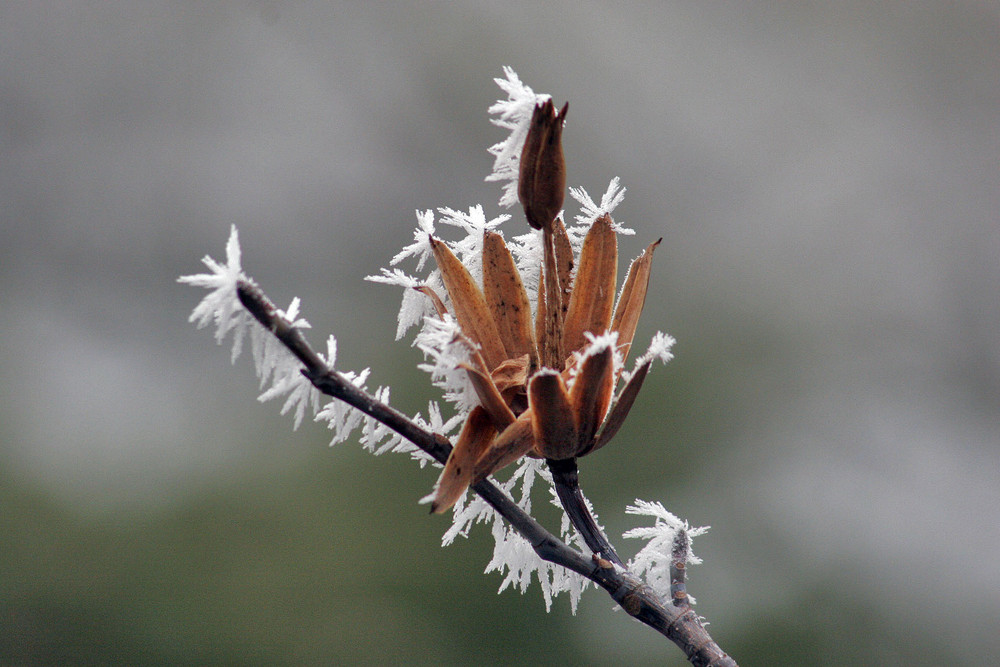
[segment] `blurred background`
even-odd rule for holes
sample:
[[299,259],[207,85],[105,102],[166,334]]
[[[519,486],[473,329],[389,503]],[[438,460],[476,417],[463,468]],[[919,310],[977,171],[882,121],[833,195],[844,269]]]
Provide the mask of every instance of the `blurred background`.
[[[636,498],[656,500],[694,525],[713,526],[694,546],[705,562],[690,571],[689,586],[719,643],[744,665],[979,664],[1000,652],[1000,158],[1000,4],[983,1],[854,3],[678,2],[367,3],[237,1],[2,3],[0,26],[0,664],[686,664],[679,650],[590,590],[574,618],[564,598],[546,615],[539,589],[495,594],[501,577],[482,574],[493,545],[485,529],[441,550],[447,520],[417,505],[437,475],[400,457],[371,458],[353,442],[332,447],[321,424],[293,430],[277,404],[259,405],[249,358],[230,366],[229,352],[185,320],[204,292],[176,284],[177,275],[201,272],[201,256],[223,257],[230,224],[240,228],[245,268],[282,307],[299,295],[316,345],[337,334],[341,369],[373,368],[370,386],[392,385],[394,405],[412,413],[437,398],[407,341],[394,343],[399,290],[363,281],[412,238],[415,209],[483,203],[489,217],[499,213],[487,147],[505,136],[486,119],[503,65],[511,65],[532,88],[571,102],[565,138],[570,183],[599,196],[616,175],[629,191],[615,215],[638,233],[622,240],[623,263],[662,235],[637,346],[661,329],[677,337],[676,360],[654,371],[616,444],[581,462],[583,485],[625,558],[642,546],[619,535],[636,524],[623,509]],[[507,237],[524,230],[517,210]]]

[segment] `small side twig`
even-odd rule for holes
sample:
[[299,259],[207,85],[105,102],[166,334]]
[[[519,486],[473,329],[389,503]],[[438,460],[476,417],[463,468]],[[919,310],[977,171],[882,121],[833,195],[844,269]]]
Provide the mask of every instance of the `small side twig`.
[[[687,605],[666,604],[661,597],[619,563],[618,567],[587,557],[568,546],[520,508],[513,500],[488,479],[472,485],[473,490],[495,509],[529,543],[540,558],[580,574],[606,590],[627,613],[664,635],[682,649],[691,664],[701,667],[737,667],[737,663],[724,652],[709,635],[697,614]],[[294,355],[303,363],[303,374],[323,393],[341,400],[386,425],[443,464],[451,451],[451,445],[444,436],[430,432],[404,415],[354,385],[335,370],[330,369],[306,341],[299,330],[278,314],[278,310],[257,285],[241,279],[237,285],[237,295],[243,306]]]
[[680,606],[690,605],[686,589],[686,565],[691,549],[690,537],[685,527],[681,526],[677,531],[674,538],[671,556],[670,574],[671,582],[671,596],[674,606]]

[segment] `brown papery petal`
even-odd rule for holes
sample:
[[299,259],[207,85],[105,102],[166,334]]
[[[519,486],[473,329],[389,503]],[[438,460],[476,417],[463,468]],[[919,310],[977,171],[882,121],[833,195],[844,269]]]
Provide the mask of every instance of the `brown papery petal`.
[[471,275],[445,243],[432,237],[431,245],[446,288],[451,299],[457,321],[464,334],[479,346],[489,369],[494,368],[507,358],[505,347],[491,315],[482,292],[476,284]]
[[585,239],[564,325],[563,348],[567,356],[574,351],[578,351],[586,345],[585,331],[597,335],[603,334],[610,325],[614,301],[617,266],[617,239],[609,216],[603,215],[594,222]]
[[530,304],[514,261],[501,236],[494,232],[486,231],[484,235],[483,250],[483,282],[485,299],[506,350],[507,356],[511,358],[527,354],[533,359],[536,353],[531,324]]
[[592,449],[581,453],[581,455],[599,449],[608,443],[617,433],[623,424],[634,402],[652,363],[650,360],[638,368],[629,380],[610,409],[608,416],[597,435]]
[[528,355],[523,355],[519,358],[506,360],[493,370],[491,377],[498,390],[502,393],[511,388],[519,386],[524,386],[527,382],[527,377],[529,365],[529,359]]
[[583,359],[570,392],[570,397],[578,429],[578,452],[591,448],[594,436],[605,415],[613,393],[615,378],[613,370],[614,352],[609,346]]
[[618,332],[618,345],[624,359],[627,357],[644,304],[649,282],[653,252],[662,240],[660,239],[648,246],[644,252],[632,262],[619,297],[611,327],[612,331]]
[[504,400],[499,390],[491,378],[472,366],[462,363],[461,368],[465,369],[472,384],[480,400],[481,406],[487,413],[497,431],[501,431],[515,421],[515,416]]
[[532,414],[530,410],[526,410],[518,419],[497,436],[483,456],[476,462],[474,477],[474,483],[480,481],[489,475],[520,459],[534,447],[534,440],[532,428]]
[[556,259],[558,264],[559,283],[562,294],[562,301],[564,314],[568,307],[571,287],[572,272],[574,265],[573,249],[562,218],[557,218],[553,226],[553,236]]
[[441,474],[431,507],[432,512],[441,513],[452,507],[467,487],[472,483],[475,472],[475,464],[494,438],[496,431],[486,411],[480,407],[476,407],[470,413]]
[[532,424],[535,441],[535,452],[546,458],[560,460],[571,458],[576,455],[578,447],[577,429],[569,393],[560,375],[554,372],[541,372],[533,376],[528,389],[529,406],[533,416]]

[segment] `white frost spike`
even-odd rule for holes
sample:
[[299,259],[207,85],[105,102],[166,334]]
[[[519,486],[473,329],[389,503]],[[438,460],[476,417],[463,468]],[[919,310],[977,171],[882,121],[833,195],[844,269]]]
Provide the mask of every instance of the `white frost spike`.
[[544,253],[543,234],[541,230],[530,229],[527,233],[515,236],[508,245],[510,252],[514,258],[533,311],[537,308],[537,302],[539,278]]
[[422,323],[424,317],[434,312],[432,304],[426,295],[415,289],[427,283],[408,275],[399,269],[390,270],[382,267],[380,275],[367,276],[364,280],[403,287],[403,295],[398,318],[398,324],[395,339],[400,340],[411,327]]
[[315,414],[319,409],[319,393],[309,380],[300,373],[301,365],[293,356],[291,360],[284,360],[274,369],[272,386],[258,397],[258,401],[264,402],[288,394],[280,412],[283,416],[294,407],[294,422],[293,429],[297,429],[301,423],[308,407]]
[[[691,539],[707,532],[710,527],[691,528],[689,524],[668,511],[658,502],[650,502],[636,499],[635,504],[626,508],[626,513],[655,518],[654,526],[635,528],[625,532],[622,537],[644,539],[649,541],[630,562],[629,569],[644,577],[647,583],[662,594],[669,595],[670,587],[670,570],[673,542],[678,530],[683,528]],[[689,550],[686,560],[687,564],[700,564],[701,560]]]
[[607,349],[612,349],[613,372],[617,374],[621,369],[624,363],[624,359],[617,343],[618,332],[605,331],[605,333],[597,336],[590,332],[585,332],[584,336],[589,342],[588,346],[579,351],[573,353],[575,362],[570,372],[570,388],[575,380],[577,373],[586,359]]
[[[293,429],[297,430],[308,407],[314,415],[319,409],[320,394],[315,387],[301,372],[302,364],[280,342],[257,324],[251,335],[253,354],[262,389],[270,378],[270,387],[258,396],[258,401],[263,402],[288,395],[280,411],[282,416],[294,408],[294,424]],[[304,329],[310,326],[306,320],[298,318],[299,300],[296,296],[286,311],[277,310],[278,315],[292,322],[291,327]]]
[[414,257],[418,258],[417,269],[421,271],[428,257],[434,255],[430,242],[430,238],[435,235],[434,214],[432,210],[427,210],[422,212],[418,210],[416,213],[418,224],[417,228],[414,232],[414,242],[404,248],[391,259],[390,266],[395,266],[408,257]]
[[[547,611],[551,611],[552,599],[560,593],[569,593],[571,609],[575,615],[580,597],[590,583],[587,579],[562,567],[544,561],[534,552],[529,543],[515,531],[507,526],[496,513],[483,511],[479,516],[469,516],[471,512],[456,510],[455,526],[460,525],[460,516],[467,532],[471,523],[483,520],[484,515],[492,520],[492,531],[495,542],[494,555],[486,569],[487,573],[493,571],[506,572],[498,593],[512,586],[524,593],[530,584],[534,572],[542,591]],[[514,489],[520,482],[521,490],[518,505],[530,513],[530,490],[535,478],[541,477],[551,485],[551,477],[541,460],[526,458],[521,460],[515,472],[508,481],[499,485],[511,498],[515,497]]]
[[487,182],[495,181],[506,182],[503,186],[503,194],[499,201],[500,206],[509,208],[518,202],[517,187],[521,151],[535,106],[549,99],[549,95],[538,95],[529,87],[523,84],[512,68],[505,66],[503,69],[506,79],[494,78],[495,83],[508,95],[507,100],[499,100],[488,109],[489,113],[498,117],[489,119],[491,123],[510,131],[506,139],[492,146],[488,150],[495,158],[492,172],[485,178]]
[[[610,215],[623,199],[627,189],[620,186],[619,178],[615,177],[610,182],[608,188],[602,197],[600,204],[596,204],[584,188],[569,188],[570,195],[581,204],[581,214],[574,216],[577,224],[581,229],[574,230],[579,235],[584,234],[598,217],[606,214]],[[623,235],[634,235],[635,231],[629,228],[624,227],[621,222],[616,221],[611,228],[616,232]]]
[[663,364],[668,362],[673,358],[672,347],[676,342],[674,338],[668,335],[658,331],[654,336],[645,354],[640,357],[644,362],[659,358]]
[[[344,441],[350,436],[351,432],[363,423],[367,415],[339,400],[335,399],[327,403],[315,416],[315,421],[325,421],[329,429],[335,433],[330,443],[331,446]],[[365,386],[370,370],[366,368],[359,373],[351,371],[341,372],[343,378],[358,388],[367,391]]]
[[622,374],[622,378],[623,384],[627,383],[638,369],[645,364],[657,359],[666,364],[673,358],[672,347],[675,343],[675,339],[671,336],[658,331],[654,336],[646,352],[637,358],[631,371],[627,371]]
[[427,317],[424,321],[424,327],[416,337],[414,344],[424,353],[425,359],[430,359],[430,363],[422,363],[417,367],[431,374],[432,382],[445,391],[445,399],[454,404],[459,411],[466,414],[479,404],[479,398],[468,378],[468,373],[458,365],[468,363],[471,351],[468,339],[463,336],[456,320],[446,313],[445,318]]
[[[302,364],[273,336],[255,321],[251,330],[251,350],[261,389],[273,378],[272,385],[277,383],[279,378],[278,369],[291,364],[297,373]],[[291,302],[287,314],[280,309],[276,310],[277,315],[291,322],[291,327],[303,329],[310,328],[309,323],[303,319],[297,319],[299,306],[299,301],[297,297]],[[269,400],[278,394],[268,394],[267,398],[259,398],[259,400]]]
[[178,279],[179,282],[211,290],[194,309],[189,317],[189,321],[196,323],[198,329],[203,328],[213,321],[216,327],[215,338],[220,345],[230,331],[234,332],[234,345],[231,360],[234,361],[239,355],[247,328],[255,322],[251,315],[244,310],[236,294],[237,281],[242,280],[249,280],[241,269],[241,249],[239,243],[237,227],[233,224],[226,248],[226,264],[220,264],[207,255],[201,261],[212,273],[183,276]]
[[[460,426],[465,422],[466,414],[460,413],[453,415],[447,420],[443,419],[440,407],[437,402],[431,400],[428,404],[428,416],[426,420],[418,413],[414,416],[413,421],[430,432],[448,436],[456,434]],[[403,440],[401,447],[409,447],[410,449],[398,450],[404,453],[409,453],[413,449],[413,455],[423,467],[428,462],[440,466],[430,455],[425,453],[407,440]]]

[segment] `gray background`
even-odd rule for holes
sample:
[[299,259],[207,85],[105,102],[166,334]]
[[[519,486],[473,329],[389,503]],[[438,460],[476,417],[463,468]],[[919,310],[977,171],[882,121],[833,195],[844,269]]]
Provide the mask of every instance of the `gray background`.
[[[480,574],[492,551],[486,531],[443,551],[437,546],[448,521],[415,504],[435,479],[400,457],[372,459],[351,442],[327,449],[328,432],[312,423],[293,433],[275,404],[259,407],[247,358],[230,368],[227,351],[185,322],[201,293],[174,281],[198,270],[204,253],[221,259],[230,224],[241,228],[245,267],[281,305],[300,295],[317,344],[336,333],[342,369],[373,368],[372,386],[391,383],[395,405],[414,412],[436,397],[408,344],[393,342],[398,291],[363,281],[412,238],[413,209],[483,203],[489,216],[498,214],[486,148],[504,135],[485,118],[502,65],[512,65],[535,90],[572,103],[565,138],[570,181],[598,196],[617,174],[629,191],[616,216],[638,232],[621,243],[626,259],[662,235],[638,342],[660,328],[678,338],[675,362],[654,372],[617,443],[582,461],[583,482],[613,537],[635,524],[622,511],[635,497],[658,500],[694,524],[714,527],[694,545],[706,563],[691,570],[690,586],[718,641],[744,664],[981,664],[1000,653],[1000,419],[1000,158],[1000,7],[994,2],[785,3],[748,2],[498,3],[217,2],[0,3],[0,663],[323,663],[684,664],[679,652],[591,591],[574,619],[562,599],[547,616],[539,592],[494,594],[500,578]],[[640,545],[616,539],[626,556]]]

